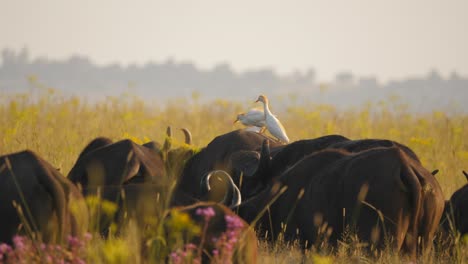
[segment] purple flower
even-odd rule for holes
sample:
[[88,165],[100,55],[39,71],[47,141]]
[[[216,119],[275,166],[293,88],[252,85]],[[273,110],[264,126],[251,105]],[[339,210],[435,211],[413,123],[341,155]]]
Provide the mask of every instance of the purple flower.
[[76,237],[68,236],[68,243],[71,248],[78,248],[84,245],[84,244],[80,239]]
[[197,248],[197,246],[195,244],[191,243],[187,244],[185,246],[186,251],[187,250],[193,250]]
[[24,240],[23,237],[19,236],[14,236],[13,238],[13,242],[16,249],[21,250],[25,248]]
[[215,217],[215,212],[213,208],[211,207],[207,207],[205,208],[197,208],[196,210],[196,214],[202,216],[204,216],[205,220],[206,221],[207,221],[213,217],[214,215]]
[[4,254],[11,250],[11,248],[8,244],[4,243],[0,244],[0,254]]
[[212,254],[215,256],[219,255],[219,250],[215,249],[213,251],[212,249]]
[[85,233],[83,238],[84,238],[85,241],[88,241],[92,239],[92,234],[88,232],[86,233]]
[[182,263],[182,260],[180,256],[179,256],[177,252],[173,252],[170,254],[172,262],[175,264]]
[[227,228],[233,230],[231,229],[237,230],[235,229],[240,229],[244,227],[244,223],[243,222],[239,217],[235,216],[226,215],[225,217],[226,225],[227,223]]

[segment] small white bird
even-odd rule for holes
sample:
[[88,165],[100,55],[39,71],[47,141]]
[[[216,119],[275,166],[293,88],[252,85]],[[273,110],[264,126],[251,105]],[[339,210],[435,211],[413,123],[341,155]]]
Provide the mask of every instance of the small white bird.
[[254,126],[249,126],[244,129],[246,131],[253,132],[261,134],[265,128],[265,127],[262,128]]
[[269,102],[267,97],[261,94],[255,102],[261,102],[264,104],[264,108],[265,120],[266,127],[270,133],[280,141],[284,142],[285,143],[289,143],[289,139],[283,126],[279,120],[272,114],[269,108]]
[[261,128],[265,126],[265,114],[263,110],[257,109],[253,108],[255,109],[251,109],[246,113],[242,113],[237,115],[237,119],[233,122],[235,123],[239,121],[244,125],[247,126],[253,126]]

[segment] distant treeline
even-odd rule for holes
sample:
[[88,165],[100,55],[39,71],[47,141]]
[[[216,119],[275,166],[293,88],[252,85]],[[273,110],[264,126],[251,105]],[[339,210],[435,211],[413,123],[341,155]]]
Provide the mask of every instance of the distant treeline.
[[241,73],[234,72],[229,64],[220,64],[209,70],[201,70],[191,63],[174,61],[170,59],[161,63],[150,62],[144,65],[133,65],[123,66],[116,64],[101,66],[95,64],[87,57],[75,56],[62,60],[52,60],[45,58],[30,59],[27,48],[17,52],[7,49],[2,51],[0,70],[0,92],[19,92],[26,91],[36,85],[40,85],[60,90],[65,94],[84,96],[90,99],[129,92],[145,99],[163,101],[171,98],[190,97],[195,94],[202,95],[201,99],[223,98],[230,100],[253,100],[260,92],[273,96],[289,96],[300,103],[310,102],[331,104],[341,107],[357,106],[367,102],[378,102],[392,97],[408,104],[411,111],[454,110],[468,112],[468,78],[453,72],[449,78],[444,78],[435,70],[422,77],[393,81],[383,84],[374,77],[359,78],[348,72],[339,73],[331,83],[321,83],[317,81],[315,71],[311,69],[305,72],[297,72],[287,75],[280,75],[270,68],[246,71]]

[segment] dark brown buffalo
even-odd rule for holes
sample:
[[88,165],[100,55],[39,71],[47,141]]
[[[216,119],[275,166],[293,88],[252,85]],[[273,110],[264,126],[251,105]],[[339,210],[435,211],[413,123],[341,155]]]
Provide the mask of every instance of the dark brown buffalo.
[[92,226],[105,233],[113,220],[116,213],[115,217],[120,221],[124,215],[132,216],[138,212],[145,212],[158,196],[163,203],[166,195],[169,184],[169,180],[166,175],[164,163],[160,156],[152,150],[141,145],[137,144],[130,140],[124,140],[100,147],[85,154],[80,157],[68,175],[68,178],[74,183],[82,187],[83,195],[88,196],[97,196],[106,201],[114,203],[118,206],[116,212],[101,213],[98,214],[99,216],[98,226]]
[[[261,147],[263,140],[269,141],[272,146],[280,146],[280,143],[273,141],[261,134],[244,130],[236,130],[220,136],[214,139],[203,149],[188,160],[184,168],[175,188],[171,204],[174,206],[179,205],[188,205],[206,198],[207,196],[206,190],[211,187],[202,186],[202,183],[211,182],[211,180],[206,181],[206,177],[214,170],[223,170],[232,174],[232,181],[239,187],[240,181],[240,176],[232,173],[232,165],[230,159],[231,155],[239,151],[258,151]],[[224,186],[231,180],[220,177],[216,177]],[[229,206],[232,204],[225,204]]]
[[[185,157],[191,153],[192,149],[182,147],[171,150],[171,128],[168,126],[166,139],[163,146],[156,142],[151,142],[141,145],[137,144],[130,140],[124,140],[114,143],[109,139],[100,137],[92,141],[85,147],[68,176],[74,183],[82,186],[84,196],[93,195],[103,199],[118,204],[117,217],[134,215],[139,213],[155,214],[158,206],[154,204],[155,199],[162,204],[166,203],[172,180],[169,171],[173,174],[176,159],[182,162]],[[113,218],[100,214],[99,229],[105,231]],[[183,129],[187,145],[191,143],[191,136],[189,130]],[[144,217],[138,217],[141,221]]]
[[[412,158],[419,162],[417,155],[408,147],[394,141],[377,139],[351,140],[340,135],[330,135],[317,138],[297,141],[287,145],[274,147],[271,152],[270,158],[259,159],[261,155],[260,151],[240,151],[231,156],[232,166],[245,176],[252,175],[249,177],[245,177],[242,188],[242,195],[247,194],[249,190],[258,190],[259,187],[269,182],[274,178],[278,176],[288,168],[293,166],[297,162],[306,156],[315,152],[329,148],[334,148],[343,149],[350,152],[358,152],[379,147],[390,147],[395,146],[400,148]],[[242,198],[248,198],[248,195]]]
[[[177,242],[181,240],[187,245],[189,244],[196,245],[194,249],[194,255],[202,256],[202,263],[257,263],[257,241],[255,232],[248,224],[228,208],[218,203],[210,202],[200,202],[189,206],[173,208],[166,218],[165,224],[165,228],[167,236],[166,241],[168,241],[170,247],[174,247]],[[199,232],[191,236],[185,232],[194,232],[194,227],[189,230],[176,232],[175,228],[180,230],[180,227],[175,227],[174,224],[181,221],[173,218],[181,217],[181,213],[188,215],[193,223],[197,228]],[[173,253],[171,258],[176,258],[177,254]]]
[[242,195],[242,199],[247,199],[254,195],[268,184],[271,180],[280,175],[287,169],[306,156],[315,152],[329,148],[335,148],[344,149],[350,152],[358,152],[378,147],[390,147],[395,146],[400,148],[406,152],[412,158],[419,162],[419,160],[415,153],[409,148],[397,142],[387,140],[375,139],[351,140],[340,135],[328,135],[321,137],[312,139],[300,140],[286,145],[273,147],[269,157],[261,154],[259,150],[255,151],[238,151],[231,155],[232,172],[231,176],[236,179],[241,173],[244,177],[240,188]]
[[[394,146],[400,148],[410,157],[417,162],[419,162],[417,155],[409,148],[397,142],[379,139],[351,140],[345,137],[338,135],[330,135],[312,139],[300,140],[287,145],[279,146],[275,146],[272,150],[270,154],[262,154],[260,150],[238,151],[231,155],[230,160],[232,171],[231,175],[234,179],[240,177],[237,175],[244,175],[241,186],[239,186],[242,194],[242,199],[248,199],[259,192],[275,178],[282,174],[285,170],[289,168],[306,156],[315,152],[329,148],[335,148],[344,149],[350,152],[358,152],[380,147],[390,147]],[[438,186],[436,179],[429,175],[426,181],[430,181],[434,186]],[[427,199],[432,199],[429,195]],[[429,206],[432,202],[428,201]],[[267,140],[264,144],[268,144]]]
[[[127,183],[140,183],[144,182],[159,183],[165,176],[164,165],[162,160],[150,149],[135,143],[127,139],[98,148],[80,157],[69,173],[68,177],[73,183],[82,185],[85,196],[91,192],[95,192],[100,187],[120,186]],[[109,196],[102,196],[109,200],[116,201],[116,195]]]
[[68,235],[82,235],[87,229],[88,223],[87,208],[82,195],[74,185],[52,166],[33,152],[28,150],[21,152],[0,156],[0,242],[11,243],[12,236],[18,233],[33,235],[39,241],[55,243],[65,242]]
[[[458,232],[462,236],[468,233],[468,184],[465,185],[453,193],[449,200],[446,203],[443,220],[442,226],[445,232],[451,233],[452,232]],[[468,181],[468,172],[462,171],[466,178]]]
[[[422,248],[429,248],[443,211],[443,197],[439,191],[440,186],[434,186],[425,180],[431,174],[396,146],[389,148],[377,148],[353,154],[342,150],[326,150],[307,156],[284,173],[262,192],[248,201],[244,201],[237,209],[243,218],[250,221],[263,209],[276,198],[269,208],[269,219],[259,224],[270,226],[274,240],[282,231],[287,240],[299,239],[303,246],[310,246],[318,241],[321,235],[327,234],[332,244],[341,239],[346,226],[353,228],[360,239],[382,246],[386,235],[393,238],[393,244],[396,250],[402,249],[414,257],[416,253],[418,237],[422,236]],[[424,203],[426,196],[433,196],[431,207]]]
[[[436,225],[434,223],[439,221],[437,217],[438,213],[440,210],[440,197],[444,196],[435,175],[438,171],[437,169],[431,173],[424,173],[419,175],[422,186],[424,186],[424,193],[421,217],[424,221],[421,225],[430,229],[424,230],[420,230],[419,236],[424,237],[426,236],[433,237],[436,231],[433,227]],[[333,148],[337,148],[344,149],[350,152],[356,152],[365,151],[373,148],[386,147],[394,147],[398,148],[405,153],[413,167],[418,168],[419,171],[426,171],[423,167],[418,156],[417,156],[415,152],[408,147],[400,143],[391,140],[375,139],[364,139],[362,140],[356,140],[339,142],[331,146]],[[429,243],[426,239],[424,243]]]
[[[261,150],[253,151],[238,151],[231,155],[230,160],[234,175],[244,175],[241,188],[242,199],[247,199],[256,194],[267,185],[275,178],[282,174],[285,170],[289,168],[306,156],[315,152],[323,150],[334,144],[341,142],[351,141],[345,137],[338,135],[329,135],[313,139],[301,140],[285,145],[279,146],[274,146],[270,152],[270,141],[264,140]],[[234,176],[235,179],[240,176]]]

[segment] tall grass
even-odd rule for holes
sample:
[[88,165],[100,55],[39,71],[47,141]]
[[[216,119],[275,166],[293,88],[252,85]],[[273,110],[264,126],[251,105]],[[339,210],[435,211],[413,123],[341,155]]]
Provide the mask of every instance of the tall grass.
[[[73,165],[81,150],[89,141],[98,136],[105,136],[115,140],[129,138],[139,143],[151,140],[163,142],[165,135],[165,128],[170,125],[174,128],[187,128],[192,132],[194,144],[202,148],[216,136],[243,126],[232,124],[237,114],[255,105],[251,102],[234,102],[219,100],[208,103],[200,103],[197,98],[168,101],[163,107],[157,104],[150,104],[139,98],[126,94],[96,103],[90,103],[77,98],[65,97],[53,90],[41,90],[38,96],[34,98],[27,94],[0,95],[0,155],[27,149],[31,149],[59,168],[65,176]],[[394,140],[406,145],[413,149],[421,159],[424,166],[430,170],[439,169],[438,180],[447,199],[457,189],[467,182],[460,171],[468,169],[468,116],[463,114],[438,112],[419,114],[408,112],[406,106],[397,100],[391,100],[377,104],[367,104],[355,109],[339,110],[329,105],[294,105],[293,101],[281,102],[285,104],[290,103],[287,110],[275,112],[284,125],[291,140],[317,137],[330,134],[340,134],[353,139],[366,138],[382,138]],[[370,262],[354,243],[344,243],[335,255],[323,256],[313,252],[303,256],[295,245],[273,246],[261,242],[260,263],[296,263],[304,258],[319,263],[327,263]],[[129,228],[128,236],[104,241],[94,238],[96,261],[108,262],[103,248],[131,248],[137,251],[142,245],[134,242],[139,232]],[[448,253],[438,252],[439,257],[426,259],[430,263],[468,260],[468,253],[460,250],[457,258],[452,258]],[[404,261],[394,253],[387,251],[377,257],[378,262],[389,263]],[[121,256],[131,261],[147,262],[132,250],[128,256]],[[176,131],[174,137],[175,144],[183,142],[183,134]],[[272,97],[271,102],[273,111],[278,100]]]

